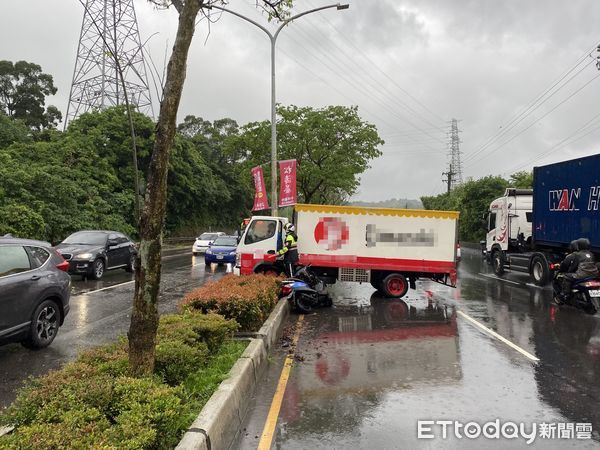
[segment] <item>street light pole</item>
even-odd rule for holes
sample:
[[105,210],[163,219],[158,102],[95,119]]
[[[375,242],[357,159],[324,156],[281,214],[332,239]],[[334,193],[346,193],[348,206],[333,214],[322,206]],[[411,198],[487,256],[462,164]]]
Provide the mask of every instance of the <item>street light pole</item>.
[[271,210],[273,216],[278,216],[277,172],[277,142],[276,119],[276,88],[275,65],[275,47],[277,38],[284,27],[293,21],[305,15],[326,9],[335,8],[338,10],[348,9],[350,5],[338,3],[320,7],[305,11],[285,19],[273,34],[265,27],[257,22],[232,10],[216,5],[211,5],[207,7],[210,9],[216,9],[230,13],[258,27],[269,36],[271,44],[271,189],[272,193],[271,197],[272,205]]

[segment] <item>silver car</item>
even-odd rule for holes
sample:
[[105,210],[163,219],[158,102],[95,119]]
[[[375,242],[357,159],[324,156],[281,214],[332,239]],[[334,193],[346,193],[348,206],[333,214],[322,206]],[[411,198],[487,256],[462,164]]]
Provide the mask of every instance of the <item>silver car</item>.
[[5,237],[0,237],[0,345],[12,342],[20,342],[28,348],[44,348],[52,343],[69,310],[71,278],[68,274],[69,264],[46,242]]
[[200,254],[204,254],[209,247],[210,247],[217,237],[226,235],[224,232],[206,232],[197,237],[192,247],[192,252],[195,257]]

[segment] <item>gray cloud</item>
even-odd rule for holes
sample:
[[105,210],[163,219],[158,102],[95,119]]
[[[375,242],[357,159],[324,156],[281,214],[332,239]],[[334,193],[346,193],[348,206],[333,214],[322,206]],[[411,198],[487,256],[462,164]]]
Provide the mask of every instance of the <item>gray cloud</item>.
[[[483,150],[482,145],[507,128],[508,123],[600,40],[596,18],[600,16],[600,2],[593,0],[550,0],[542,2],[475,0],[354,0],[347,11],[328,10],[303,17],[282,31],[277,44],[277,100],[282,103],[320,107],[332,104],[358,105],[363,118],[377,126],[386,143],[383,154],[364,175],[357,199],[382,200],[391,197],[417,197],[444,191],[441,179],[447,163],[446,134],[451,117],[460,119],[465,178],[497,174],[508,175],[512,170],[598,152],[598,131],[575,141],[566,139],[596,114],[600,82],[593,81],[576,95],[572,93],[598,74],[591,57],[587,67],[553,97],[513,129]],[[205,21],[200,22],[190,54],[186,84],[180,110],[180,119],[190,113],[212,120],[229,116],[241,123],[270,118],[270,52],[268,39],[258,28],[225,13],[209,30]],[[78,2],[44,2],[24,0],[17,2],[4,2],[0,11],[0,59],[33,61],[53,75],[59,91],[49,102],[65,112],[83,11]],[[161,72],[166,48],[170,52],[177,20],[174,11],[155,11],[145,0],[135,2],[142,39],[158,32],[148,43],[149,52]],[[254,7],[254,2],[233,1],[228,6],[274,29]],[[326,4],[321,0],[296,1],[295,12]],[[549,113],[562,100],[566,103]]]

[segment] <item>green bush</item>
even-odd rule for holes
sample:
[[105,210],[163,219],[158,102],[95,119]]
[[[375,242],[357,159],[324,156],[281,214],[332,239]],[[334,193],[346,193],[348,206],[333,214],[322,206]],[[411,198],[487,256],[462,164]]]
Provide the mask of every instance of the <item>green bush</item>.
[[158,330],[158,341],[165,340],[178,340],[187,344],[193,346],[200,342],[206,343],[211,354],[214,354],[221,346],[226,338],[230,337],[239,327],[238,323],[234,320],[227,320],[222,315],[214,314],[201,314],[197,311],[189,310],[179,314],[168,315],[161,318]]
[[[52,391],[37,391],[43,394],[43,402],[39,404],[40,395],[23,397],[7,410],[6,417],[11,423],[19,425],[18,430],[0,440],[0,448],[125,448],[129,449],[150,448],[167,448],[175,446],[186,427],[186,418],[190,415],[189,405],[182,401],[182,391],[165,385],[153,378],[108,377],[102,373],[79,383],[70,382],[57,387]],[[13,420],[22,408],[38,410],[35,418],[24,423],[18,423]],[[100,399],[93,398],[98,394],[85,394],[88,387],[94,387],[106,395],[101,400],[111,399],[108,403],[99,401],[104,410],[92,405]]]
[[240,276],[228,275],[216,281],[208,283],[186,295],[179,306],[185,311],[199,310],[204,313],[217,313],[228,319],[233,319],[239,323],[241,331],[258,331],[278,302],[279,282],[278,278],[256,274],[254,275]]
[[161,319],[157,336],[155,376],[142,378],[128,377],[128,344],[127,339],[86,351],[74,362],[44,376],[30,380],[28,386],[20,391],[15,401],[0,417],[0,424],[16,426],[16,430],[0,439],[0,449],[28,448],[111,448],[140,449],[173,448],[207,399],[226,375],[245,347],[245,343],[226,343],[225,339],[238,328],[237,323],[214,314],[204,315],[197,312],[186,312],[185,314],[166,316]]
[[162,377],[167,384],[174,386],[182,382],[190,374],[205,364],[209,352],[206,344],[202,342],[195,346],[191,346],[180,341],[174,340],[164,340],[158,342],[156,346],[155,363],[155,372]]

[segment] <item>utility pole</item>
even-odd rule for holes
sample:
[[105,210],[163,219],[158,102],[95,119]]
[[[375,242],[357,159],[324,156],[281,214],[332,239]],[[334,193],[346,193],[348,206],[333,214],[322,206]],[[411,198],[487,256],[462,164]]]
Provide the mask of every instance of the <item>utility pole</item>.
[[451,193],[450,192],[453,186],[454,179],[454,175],[457,173],[452,170],[453,166],[454,165],[450,164],[448,172],[443,172],[442,175],[447,175],[447,178],[441,180],[447,183],[447,193]]
[[349,4],[340,4],[338,3],[319,7],[299,13],[282,21],[274,33],[262,25],[251,19],[235,11],[214,4],[206,6],[209,9],[216,9],[230,13],[256,26],[269,36],[271,44],[271,189],[272,193],[271,198],[271,214],[278,217],[278,194],[277,171],[277,141],[276,118],[276,92],[275,83],[276,79],[275,64],[275,52],[277,39],[280,33],[288,24],[297,19],[308,14],[331,8],[335,8],[338,10],[344,10],[349,8]]

